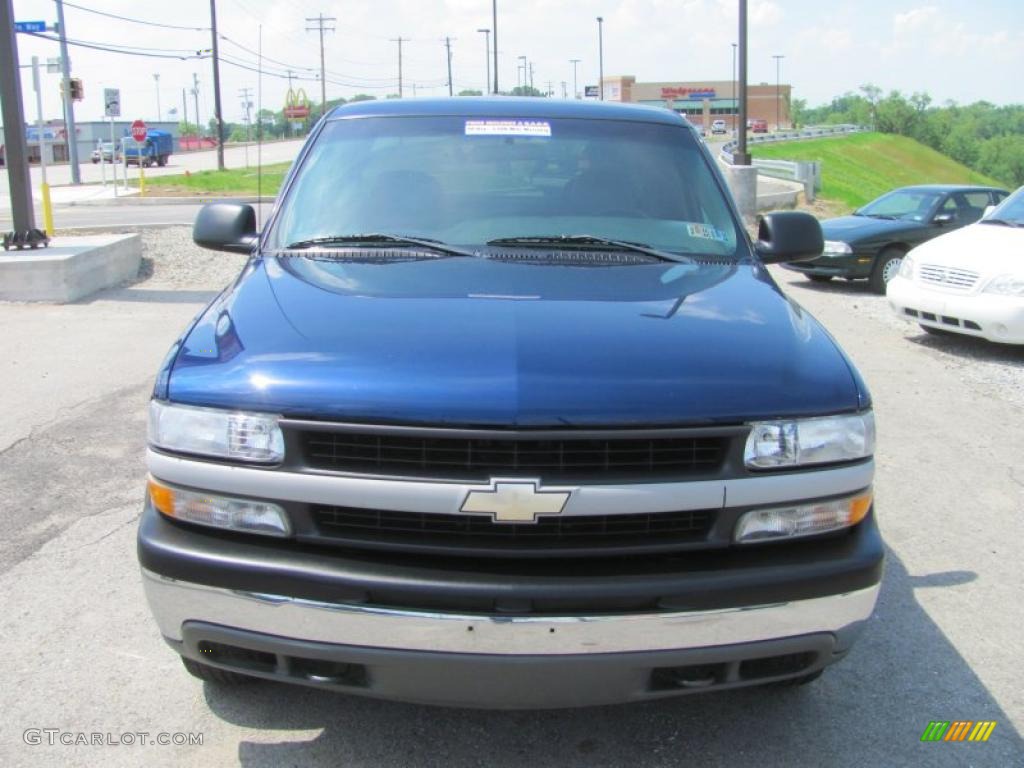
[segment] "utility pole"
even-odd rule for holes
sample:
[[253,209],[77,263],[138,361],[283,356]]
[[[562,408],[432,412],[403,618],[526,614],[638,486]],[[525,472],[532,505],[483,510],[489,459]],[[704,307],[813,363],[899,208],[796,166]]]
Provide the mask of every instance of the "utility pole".
[[733,165],[749,166],[751,161],[747,148],[747,133],[746,129],[747,119],[747,0],[739,0],[738,66],[739,76],[739,123],[737,151],[734,155]]
[[77,131],[74,116],[74,104],[71,96],[70,77],[70,63],[66,35],[66,28],[64,17],[63,0],[55,0],[58,20],[62,76],[63,96],[65,115],[65,132],[68,143],[69,159],[71,170],[72,183],[76,185],[81,183],[77,141]]
[[496,6],[497,0],[492,0],[492,25],[494,37],[493,44],[493,61],[494,77],[493,92],[495,96],[499,93],[498,58],[498,36],[497,13]]
[[156,96],[157,112],[157,122],[162,122],[162,112],[160,104],[160,94],[159,81],[160,77],[159,73],[154,73],[153,75],[155,83]]
[[[518,56],[517,59],[522,63],[517,66],[517,86],[521,87],[525,85],[526,75],[527,60],[526,56]],[[519,74],[521,70],[522,75]]]
[[562,96],[563,100],[568,98],[567,91],[567,85],[568,87],[567,81],[561,81]]
[[[735,103],[737,99],[736,72],[737,43],[732,43],[733,54],[732,67],[733,65],[732,86],[732,97]],[[736,123],[738,116],[738,102],[734,108],[734,129],[738,131],[738,127]]]
[[217,160],[218,170],[225,170],[224,155],[224,132],[220,92],[220,83],[216,10],[216,0],[210,0],[210,7],[212,42],[213,76],[214,101],[217,147]]
[[321,11],[318,17],[312,18],[306,17],[307,24],[316,24],[316,26],[306,26],[306,32],[319,31],[321,71],[320,70],[322,114],[326,114],[326,88],[325,67],[324,44],[324,32],[329,31],[333,32],[336,31],[333,25],[336,21],[336,17],[324,17]]
[[[35,227],[35,221],[26,140],[21,86],[12,0],[0,0],[0,35],[4,36],[0,42],[0,71],[13,74],[0,78],[0,97],[5,135],[5,160],[10,193],[13,225],[13,237],[15,241],[27,241]],[[9,238],[4,235],[5,249]]]
[[545,94],[546,97],[552,97],[554,92],[553,89],[553,84],[551,80],[547,81],[547,86]]
[[398,94],[400,98],[403,96],[403,81],[402,58],[402,43],[410,40],[400,37],[389,41],[396,42],[398,47]]
[[199,114],[199,101],[198,103],[199,88],[198,75],[193,72],[193,83],[192,94],[194,98],[195,106],[195,113],[197,133],[197,139],[202,139],[202,131]]
[[573,59],[569,61],[573,66],[573,98],[578,100],[579,94],[577,84],[577,66],[581,60],[579,59]]
[[485,82],[485,88],[483,89],[483,93],[487,93],[490,86],[490,44],[489,40],[490,36],[490,29],[483,28],[476,30],[480,33],[485,33],[485,60],[487,76]]
[[448,86],[449,96],[453,96],[452,68],[451,45],[451,40],[449,37],[445,37],[445,43],[447,55]]
[[603,17],[597,17],[599,33],[599,97],[602,102],[604,99],[603,64]]
[[781,127],[780,122],[780,78],[781,60],[786,57],[783,55],[773,55],[772,58],[775,59],[777,72],[776,95],[776,131],[779,131]]
[[251,140],[251,109],[253,104],[252,100],[252,88],[247,87],[240,89],[239,95],[242,100],[242,106],[245,111],[246,131],[245,164],[247,168],[249,167],[248,154],[248,145]]
[[182,88],[183,109],[182,116],[183,123],[187,127],[188,122],[187,109],[187,88]]
[[529,85],[532,92],[534,89],[534,66],[533,62],[529,62]]

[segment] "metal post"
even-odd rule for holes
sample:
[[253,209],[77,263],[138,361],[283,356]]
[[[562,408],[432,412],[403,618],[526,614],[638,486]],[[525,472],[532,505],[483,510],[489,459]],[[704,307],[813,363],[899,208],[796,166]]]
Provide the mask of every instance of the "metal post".
[[[210,0],[210,5],[212,40],[213,77],[214,99],[217,146],[217,160],[218,170],[225,170],[224,155],[224,134],[220,90],[217,20],[216,15],[216,0]],[[140,174],[141,172],[141,157],[140,159]]]
[[497,0],[492,0],[492,25],[494,37],[493,44],[493,57],[494,71],[493,92],[496,96],[499,92],[498,59],[498,32],[496,4]]
[[776,62],[777,75],[776,92],[776,129],[777,133],[781,129],[780,104],[780,73],[781,61],[784,57],[784,55],[772,55]]
[[751,159],[747,149],[747,133],[746,129],[747,117],[747,0],[739,0],[739,36],[738,45],[739,95],[740,103],[738,141],[737,150],[734,156],[734,165],[750,165]]
[[578,100],[579,94],[577,84],[577,66],[581,60],[577,59],[573,59],[569,61],[573,66],[573,98]]
[[446,36],[445,41],[447,60],[448,82],[448,86],[449,96],[453,96],[452,67],[450,38]]
[[489,87],[490,81],[490,44],[489,40],[490,36],[490,30],[485,28],[476,30],[479,32],[485,34],[485,60],[487,76],[485,82],[485,88],[483,89],[483,93],[487,92]]
[[187,89],[183,88],[182,90],[183,108],[182,117],[182,121],[186,129],[187,129],[188,120],[187,115]]
[[599,31],[599,96],[601,101],[604,100],[603,55],[603,17],[598,16],[597,19]]
[[42,208],[44,223],[44,231],[52,237],[54,230],[52,208],[46,168],[46,144],[44,132],[44,123],[43,119],[41,86],[39,68],[39,60],[37,56],[32,56],[32,65],[33,83],[36,99],[37,117],[36,121],[40,156]]
[[194,97],[195,107],[195,113],[197,133],[197,149],[200,147],[199,140],[202,136],[202,130],[200,122],[198,97],[199,93],[198,78],[197,74],[193,72],[193,86],[192,93]]
[[[112,150],[111,164],[113,192],[115,199],[118,195],[117,168],[117,154],[118,146],[115,140],[114,118],[110,117],[110,135]],[[102,157],[102,149],[101,154]]]
[[157,122],[162,122],[162,112],[160,104],[160,94],[159,81],[160,77],[159,73],[154,73],[153,75],[155,82],[156,93],[157,115]]
[[74,116],[74,108],[70,85],[70,63],[66,38],[66,27],[64,19],[63,0],[55,0],[58,19],[63,88],[63,96],[66,119],[65,130],[68,143],[69,160],[71,171],[72,183],[77,185],[81,183],[77,142],[77,133]]
[[[0,33],[4,36],[0,44],[0,71],[10,73],[0,78],[0,96],[5,134],[5,159],[10,191],[14,235],[16,239],[25,238],[35,227],[30,173],[27,154],[21,87],[18,64],[12,0],[0,0]],[[8,243],[6,235],[4,242],[5,248]]]
[[[732,98],[736,106],[737,100],[736,73],[737,43],[731,43],[733,56],[732,63]],[[734,131],[738,131],[737,121],[738,117],[737,111],[737,107],[734,105],[733,118],[733,123]]]

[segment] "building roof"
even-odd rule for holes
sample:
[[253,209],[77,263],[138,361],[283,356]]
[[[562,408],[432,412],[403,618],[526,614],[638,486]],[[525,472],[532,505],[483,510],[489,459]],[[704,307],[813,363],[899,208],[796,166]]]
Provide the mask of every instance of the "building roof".
[[439,99],[392,99],[355,102],[336,107],[329,115],[329,119],[376,116],[451,116],[517,118],[575,118],[636,121],[687,126],[686,120],[666,108],[624,103],[541,98],[498,97],[458,97]]

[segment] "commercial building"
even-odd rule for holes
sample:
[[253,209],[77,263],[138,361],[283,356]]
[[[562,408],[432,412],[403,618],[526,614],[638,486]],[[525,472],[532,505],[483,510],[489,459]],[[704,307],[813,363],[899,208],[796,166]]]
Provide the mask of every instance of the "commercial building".
[[[731,130],[738,122],[739,104],[738,93],[733,81],[675,82],[638,83],[634,76],[613,76],[604,78],[604,100],[636,103],[666,107],[685,115],[693,123],[709,129],[712,120],[723,119]],[[791,86],[787,84],[763,84],[747,86],[747,120],[765,120],[770,128],[780,127],[784,129],[792,127],[790,114]]]
[[[41,149],[45,149],[47,163],[68,162],[68,147],[65,125],[62,120],[52,120],[45,123],[43,127],[44,142],[40,143],[38,130],[35,124],[27,124],[26,129],[26,138],[29,162],[34,164],[39,162]],[[109,143],[111,139],[111,121],[76,121],[78,151],[80,162],[88,162],[93,151],[99,142]],[[179,123],[170,121],[148,122],[146,127],[168,132],[173,136],[175,152],[181,150],[179,139]],[[131,120],[115,120],[113,124],[113,135],[117,141],[130,134]],[[0,127],[0,165],[4,163],[3,140],[3,131]]]

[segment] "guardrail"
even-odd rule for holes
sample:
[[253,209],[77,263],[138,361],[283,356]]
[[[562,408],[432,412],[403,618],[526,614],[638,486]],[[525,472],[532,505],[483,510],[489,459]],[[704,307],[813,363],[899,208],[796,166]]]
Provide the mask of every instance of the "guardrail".
[[[821,189],[821,164],[817,162],[809,162],[778,160],[752,159],[752,163],[758,170],[758,174],[796,181],[804,184],[806,197],[809,202],[813,202],[817,191]],[[793,131],[785,131],[759,136],[748,137],[748,145],[819,138],[857,133],[868,130],[860,126],[849,124],[815,126]],[[724,144],[718,156],[724,163],[732,165],[734,161],[734,152],[739,142],[734,140]]]

